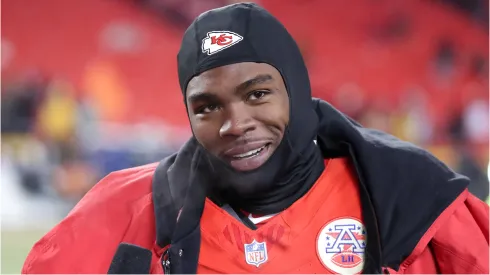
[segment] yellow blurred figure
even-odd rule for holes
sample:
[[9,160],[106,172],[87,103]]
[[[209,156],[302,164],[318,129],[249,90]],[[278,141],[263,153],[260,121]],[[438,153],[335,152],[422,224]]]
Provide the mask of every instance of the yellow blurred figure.
[[38,119],[38,128],[42,133],[42,135],[55,142],[65,142],[73,136],[76,127],[77,107],[77,103],[74,97],[74,88],[68,83],[60,80],[54,82],[48,87],[46,97],[39,110]]

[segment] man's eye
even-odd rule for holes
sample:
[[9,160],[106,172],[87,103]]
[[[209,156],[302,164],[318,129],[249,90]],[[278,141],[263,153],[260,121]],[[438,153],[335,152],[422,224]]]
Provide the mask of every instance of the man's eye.
[[198,109],[197,113],[201,114],[205,114],[213,112],[219,109],[218,105],[207,105],[205,106],[204,106]]
[[252,101],[260,99],[267,95],[270,92],[259,90],[261,91],[254,91],[249,94],[248,99],[248,100],[252,100]]

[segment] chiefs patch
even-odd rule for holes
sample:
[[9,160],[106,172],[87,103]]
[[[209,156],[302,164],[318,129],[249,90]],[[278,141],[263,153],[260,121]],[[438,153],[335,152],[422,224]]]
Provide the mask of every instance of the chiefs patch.
[[362,271],[364,264],[364,252],[366,245],[366,231],[364,225],[357,219],[349,217],[343,217],[331,221],[324,226],[320,231],[317,238],[317,253],[320,260],[325,267],[336,274],[356,274]]
[[221,51],[234,45],[243,40],[243,37],[236,33],[228,31],[212,31],[207,33],[207,35],[202,41],[202,52],[211,55]]

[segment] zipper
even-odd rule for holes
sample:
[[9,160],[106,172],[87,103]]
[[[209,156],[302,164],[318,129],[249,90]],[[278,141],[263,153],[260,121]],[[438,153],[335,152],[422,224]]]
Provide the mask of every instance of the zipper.
[[169,248],[167,248],[167,250],[163,253],[162,258],[162,265],[164,273],[165,274],[171,274],[170,271],[170,261]]
[[[378,238],[377,239],[377,245],[380,259],[378,260],[381,260],[382,255],[380,250],[381,248],[380,237],[377,219],[376,217],[376,213],[370,197],[366,186],[364,182],[362,173],[361,172],[356,158],[353,152],[352,148],[350,144],[346,143],[348,147],[350,155],[354,165],[353,165],[356,171],[359,182],[362,187],[363,190],[366,195],[366,199],[367,197],[370,210],[373,215],[374,222],[375,232]],[[380,262],[376,264],[378,264],[384,272],[388,272],[384,274],[389,274],[389,270],[385,269],[383,270],[381,262]],[[379,268],[378,271],[376,272],[379,272]]]

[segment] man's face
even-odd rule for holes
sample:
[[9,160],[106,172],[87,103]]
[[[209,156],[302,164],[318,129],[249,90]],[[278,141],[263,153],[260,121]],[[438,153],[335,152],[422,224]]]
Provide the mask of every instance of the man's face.
[[289,98],[281,74],[273,67],[267,64],[246,62],[224,66],[209,70],[195,77],[189,82],[186,93],[186,98],[191,126],[197,140],[207,151],[228,163],[237,171],[249,171],[258,168],[266,162],[280,144],[289,120]]

